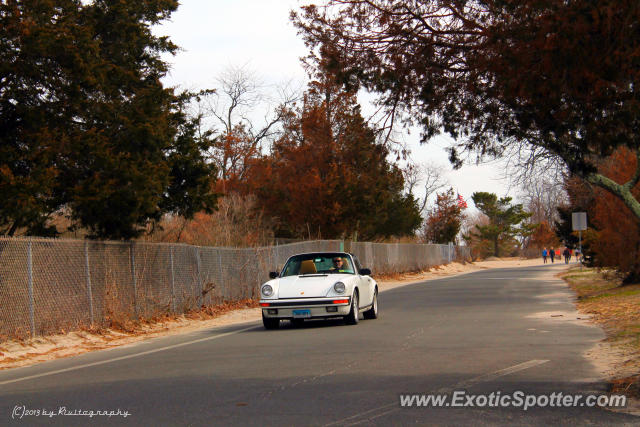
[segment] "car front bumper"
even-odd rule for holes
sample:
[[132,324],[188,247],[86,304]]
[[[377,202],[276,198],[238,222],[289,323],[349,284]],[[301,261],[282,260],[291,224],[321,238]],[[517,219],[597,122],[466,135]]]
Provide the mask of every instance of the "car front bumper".
[[345,316],[349,314],[351,301],[349,297],[336,297],[334,298],[313,299],[279,300],[261,300],[260,303],[264,317],[269,318],[288,319],[301,318],[299,319],[312,318],[323,318],[330,317]]

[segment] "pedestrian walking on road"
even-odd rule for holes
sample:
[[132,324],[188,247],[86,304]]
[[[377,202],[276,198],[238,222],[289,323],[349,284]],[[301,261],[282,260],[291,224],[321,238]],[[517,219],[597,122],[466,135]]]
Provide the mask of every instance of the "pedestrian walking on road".
[[550,259],[552,263],[554,263],[555,251],[553,247],[552,247],[549,252]]
[[563,252],[564,257],[565,261],[565,264],[569,264],[571,256],[571,252],[569,248],[567,247],[566,246]]
[[543,263],[545,264],[547,263],[547,259],[548,253],[546,248],[543,248],[542,253]]

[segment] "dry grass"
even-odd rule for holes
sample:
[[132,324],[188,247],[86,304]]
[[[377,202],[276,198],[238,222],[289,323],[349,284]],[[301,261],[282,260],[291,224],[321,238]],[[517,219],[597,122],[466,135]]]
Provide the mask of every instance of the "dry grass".
[[227,302],[212,306],[207,306],[197,310],[190,311],[185,314],[185,318],[204,320],[218,317],[223,314],[235,310],[247,308],[254,308],[259,307],[258,300],[256,299],[243,299],[243,300]]
[[400,281],[411,280],[415,279],[419,276],[424,273],[436,271],[442,269],[443,265],[436,265],[427,269],[403,272],[388,273],[374,274],[371,276],[377,281]]
[[272,244],[274,236],[273,231],[275,224],[275,219],[266,217],[257,206],[257,198],[252,195],[244,196],[236,193],[232,193],[219,198],[216,211],[211,214],[199,212],[192,219],[188,220],[182,217],[167,216],[160,222],[159,227],[149,228],[148,233],[141,240],[156,242],[184,243],[201,246],[248,247],[268,246]]
[[612,380],[610,384],[609,391],[612,393],[620,393],[636,397],[640,397],[640,375],[636,375],[623,378]]
[[[577,306],[581,312],[590,314],[593,320],[603,328],[610,344],[622,350],[627,357],[623,365],[618,367],[620,372],[640,372],[640,284],[622,285],[622,280],[616,273],[610,270],[600,270],[576,267],[561,276],[577,294]],[[640,375],[624,375],[611,381],[611,390],[617,392],[623,392],[636,397],[640,397]]]
[[[112,330],[133,335],[144,335],[160,327],[164,327],[165,323],[176,322],[181,319],[202,320],[214,319],[230,311],[247,308],[254,308],[259,306],[258,300],[250,299],[244,299],[237,301],[229,301],[219,304],[211,306],[204,306],[195,310],[190,310],[183,314],[171,314],[167,313],[158,315],[148,320],[141,319],[136,321],[130,320],[125,323],[112,323],[109,329]],[[97,330],[88,332],[100,334],[105,332]]]

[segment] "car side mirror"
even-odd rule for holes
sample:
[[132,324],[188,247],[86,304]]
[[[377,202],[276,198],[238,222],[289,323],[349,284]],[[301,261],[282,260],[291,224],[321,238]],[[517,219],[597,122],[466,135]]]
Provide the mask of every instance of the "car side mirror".
[[269,272],[269,275],[270,279],[274,279],[278,277],[279,276],[278,272]]
[[364,268],[360,269],[360,275],[371,275],[371,270],[367,268]]

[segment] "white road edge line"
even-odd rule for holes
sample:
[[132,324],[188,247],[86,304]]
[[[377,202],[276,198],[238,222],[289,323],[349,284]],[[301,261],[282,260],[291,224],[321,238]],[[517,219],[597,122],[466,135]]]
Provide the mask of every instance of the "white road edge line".
[[[441,394],[450,392],[462,388],[469,387],[478,383],[487,382],[506,375],[534,367],[549,362],[549,360],[531,360],[510,367],[472,378],[468,380],[462,381],[451,387],[447,387],[439,389],[435,392]],[[388,404],[353,415],[325,425],[325,427],[339,424],[347,426],[359,424],[370,421],[401,409],[397,406],[397,402]],[[382,412],[361,420],[353,420],[366,415],[373,412],[382,411]],[[355,421],[350,423],[344,424],[351,420]],[[396,407],[388,410],[392,405]]]
[[85,364],[43,373],[9,380],[1,381],[0,385],[4,385],[38,378],[67,372],[114,362],[138,357],[159,352],[181,347],[201,342],[213,340],[257,328],[257,326],[253,326],[209,337],[203,338],[146,351],[142,352],[114,358]]

